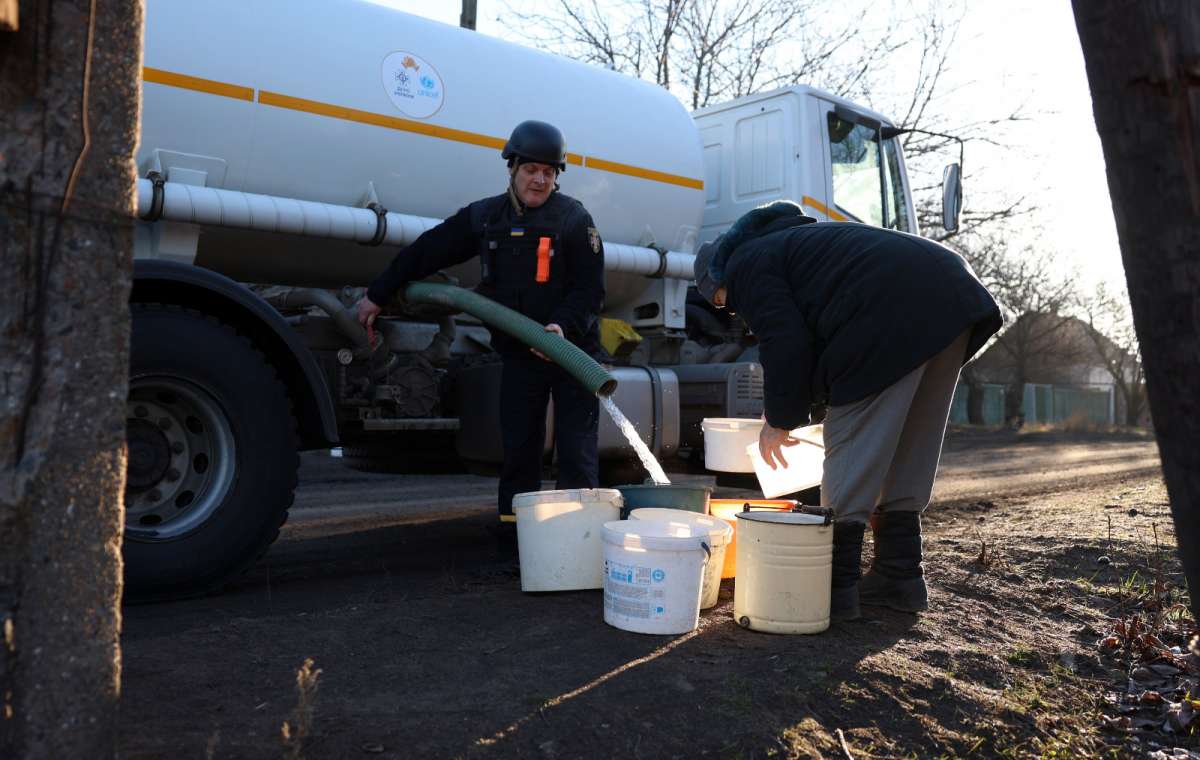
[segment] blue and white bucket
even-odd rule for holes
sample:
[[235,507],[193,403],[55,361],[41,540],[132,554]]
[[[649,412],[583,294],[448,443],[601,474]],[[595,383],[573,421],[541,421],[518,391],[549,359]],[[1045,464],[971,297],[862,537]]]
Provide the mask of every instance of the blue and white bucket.
[[638,633],[657,634],[681,634],[694,630],[698,623],[704,574],[712,555],[708,529],[702,526],[676,522],[650,520],[608,521],[604,526],[604,621],[619,629]]

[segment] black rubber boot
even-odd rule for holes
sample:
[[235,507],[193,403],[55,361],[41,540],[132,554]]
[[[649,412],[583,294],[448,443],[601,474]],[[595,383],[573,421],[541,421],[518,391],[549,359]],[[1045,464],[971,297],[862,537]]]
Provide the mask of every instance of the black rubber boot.
[[860,582],[860,597],[863,604],[883,606],[906,612],[918,612],[928,608],[928,597],[922,569],[922,546],[920,513],[908,511],[882,512],[877,515],[874,531],[875,553],[871,569]]
[[830,615],[833,620],[849,620],[858,619],[861,615],[859,600],[859,584],[861,576],[861,551],[865,525],[861,523],[834,523]]

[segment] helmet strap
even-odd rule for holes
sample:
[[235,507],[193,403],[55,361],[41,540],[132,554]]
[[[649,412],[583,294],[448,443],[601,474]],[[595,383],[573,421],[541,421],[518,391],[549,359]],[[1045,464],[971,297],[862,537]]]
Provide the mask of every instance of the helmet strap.
[[511,203],[518,216],[523,216],[526,211],[526,206],[520,200],[516,191],[515,184],[515,178],[521,162],[515,158],[510,160],[509,167],[510,180],[508,185],[507,192]]

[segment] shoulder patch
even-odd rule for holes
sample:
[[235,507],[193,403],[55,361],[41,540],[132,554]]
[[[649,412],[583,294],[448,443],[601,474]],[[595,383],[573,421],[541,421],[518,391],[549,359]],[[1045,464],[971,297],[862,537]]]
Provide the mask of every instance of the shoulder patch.
[[590,246],[594,253],[600,253],[601,249],[601,239],[596,227],[588,227],[587,230],[588,238]]

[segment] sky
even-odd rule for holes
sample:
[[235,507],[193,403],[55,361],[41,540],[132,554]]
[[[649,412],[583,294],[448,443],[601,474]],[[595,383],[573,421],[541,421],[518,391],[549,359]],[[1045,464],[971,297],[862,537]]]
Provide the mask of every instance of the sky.
[[1043,211],[1038,219],[1042,244],[1059,248],[1079,269],[1082,282],[1101,280],[1124,287],[1124,278],[1101,146],[1094,120],[1082,53],[1068,0],[972,0],[960,30],[959,49],[953,63],[959,71],[979,84],[961,89],[965,109],[980,108],[1003,91],[1025,98],[1034,118],[1012,131],[1010,147],[1005,151],[981,149],[990,181],[1032,188]]
[[[952,94],[945,104],[969,115],[995,113],[996,102],[1023,102],[1031,120],[1008,129],[1004,147],[969,144],[965,161],[983,170],[967,174],[980,174],[979,181],[963,189],[968,198],[981,193],[985,198],[1007,191],[1027,192],[1041,210],[1022,227],[1027,242],[1059,250],[1065,267],[1075,270],[1087,291],[1098,281],[1124,289],[1124,279],[1099,138],[1096,132],[1084,64],[1069,0],[968,0],[951,58]],[[535,10],[548,6],[545,0],[478,0],[478,32],[518,41],[505,21],[508,7]],[[461,4],[450,0],[375,0],[409,12],[457,26]]]

